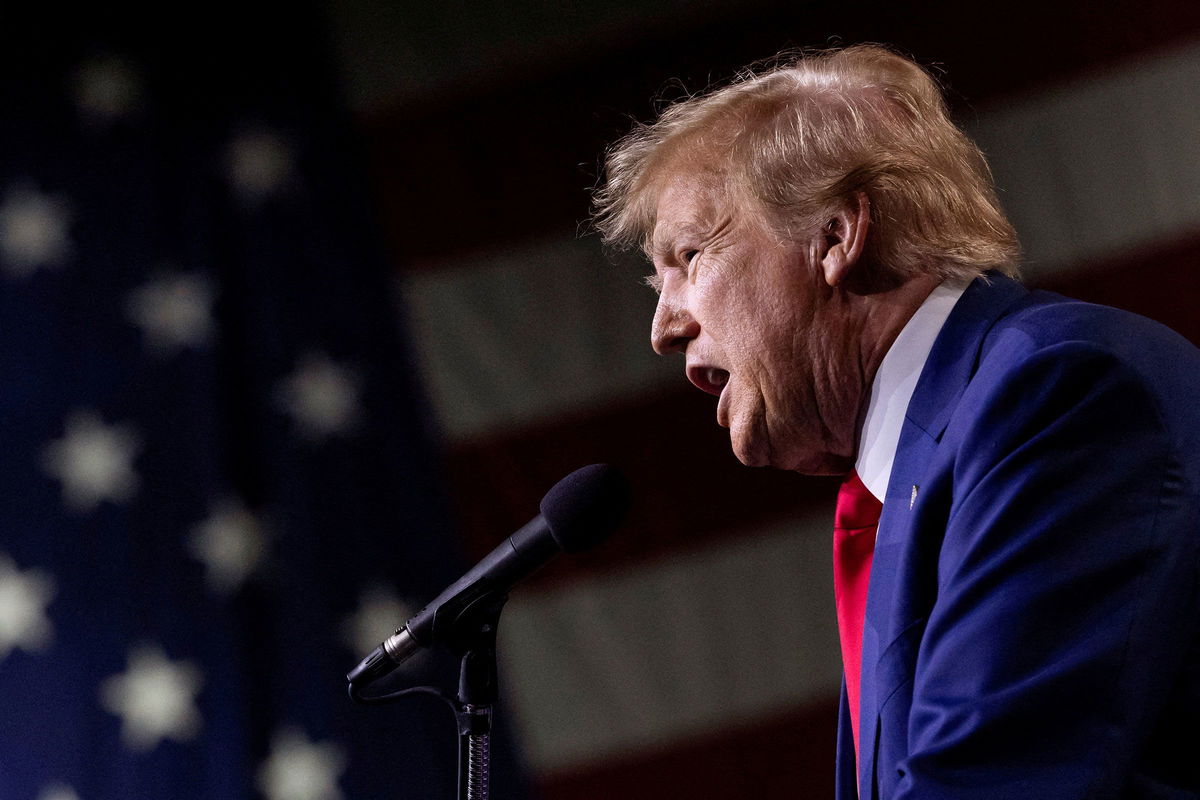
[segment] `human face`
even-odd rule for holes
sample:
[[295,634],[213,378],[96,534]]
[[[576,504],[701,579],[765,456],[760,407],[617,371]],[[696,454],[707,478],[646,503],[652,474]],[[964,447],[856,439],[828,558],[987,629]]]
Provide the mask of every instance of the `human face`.
[[822,234],[781,243],[756,217],[729,200],[719,177],[700,173],[668,177],[659,193],[651,249],[656,274],[649,280],[660,293],[652,328],[652,344],[658,354],[684,353],[688,380],[702,390],[719,397],[716,422],[730,430],[732,451],[747,466],[770,465],[809,474],[844,474],[853,463],[859,407],[867,386],[857,356],[853,316],[840,293],[829,285],[820,266],[828,238]]

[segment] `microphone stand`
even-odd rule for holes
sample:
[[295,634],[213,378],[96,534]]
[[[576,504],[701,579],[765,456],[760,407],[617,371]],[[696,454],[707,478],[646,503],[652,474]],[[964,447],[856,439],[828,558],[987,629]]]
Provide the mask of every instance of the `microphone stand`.
[[459,734],[458,769],[458,800],[488,800],[490,775],[490,741],[494,704],[498,697],[496,649],[496,630],[500,614],[507,599],[507,595],[491,598],[485,596],[478,614],[472,615],[474,624],[463,626],[464,635],[451,642],[452,649],[461,656],[459,682],[455,711]]
[[506,594],[484,593],[463,609],[455,622],[452,635],[447,638],[447,645],[460,659],[458,690],[454,698],[436,687],[418,686],[378,696],[362,695],[360,686],[353,683],[349,685],[349,696],[357,703],[368,705],[382,705],[392,703],[415,693],[433,694],[449,704],[454,711],[458,733],[458,769],[457,800],[489,800],[490,766],[490,747],[494,705],[498,697],[498,686],[496,652],[496,636],[499,617],[507,598]]

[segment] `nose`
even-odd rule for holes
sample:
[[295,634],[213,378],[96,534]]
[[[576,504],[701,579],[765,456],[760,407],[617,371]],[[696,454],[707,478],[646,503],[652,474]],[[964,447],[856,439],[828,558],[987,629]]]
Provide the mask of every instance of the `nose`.
[[652,325],[651,344],[656,353],[660,355],[675,353],[684,353],[689,342],[700,334],[700,326],[686,309],[680,306],[676,300],[664,293],[659,299]]

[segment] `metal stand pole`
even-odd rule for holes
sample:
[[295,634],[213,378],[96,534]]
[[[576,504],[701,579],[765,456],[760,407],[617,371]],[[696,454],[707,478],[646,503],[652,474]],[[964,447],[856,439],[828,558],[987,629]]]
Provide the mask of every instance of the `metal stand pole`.
[[459,800],[489,800],[490,765],[490,732],[492,711],[490,707],[482,709],[465,705],[458,713],[459,727],[459,765],[458,796]]
[[488,800],[490,775],[490,739],[492,723],[493,705],[497,697],[496,628],[499,612],[497,607],[495,614],[480,625],[475,634],[469,637],[469,649],[462,655],[456,713],[459,733],[459,765],[458,800]]

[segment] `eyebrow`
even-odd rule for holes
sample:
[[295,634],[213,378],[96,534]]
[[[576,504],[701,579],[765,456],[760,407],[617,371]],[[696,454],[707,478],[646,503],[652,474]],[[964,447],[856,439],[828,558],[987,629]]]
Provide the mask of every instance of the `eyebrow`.
[[655,273],[646,276],[641,280],[644,284],[654,290],[656,293],[661,294],[663,289],[663,280],[661,276]]
[[693,222],[681,222],[671,227],[659,236],[651,236],[646,249],[648,255],[652,258],[656,256],[667,257],[671,256],[674,248],[680,239],[687,236],[704,236],[703,227]]
[[647,256],[652,260],[656,257],[667,257],[671,255],[673,248],[675,237],[663,237],[658,240],[648,242],[645,251]]

